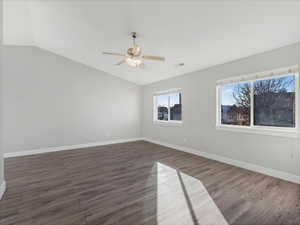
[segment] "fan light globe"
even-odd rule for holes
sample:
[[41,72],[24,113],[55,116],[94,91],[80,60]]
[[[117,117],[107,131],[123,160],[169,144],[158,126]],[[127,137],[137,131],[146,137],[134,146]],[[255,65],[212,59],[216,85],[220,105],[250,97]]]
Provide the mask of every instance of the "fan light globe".
[[126,61],[129,66],[134,67],[139,67],[141,65],[142,61],[139,59],[130,58],[126,58]]

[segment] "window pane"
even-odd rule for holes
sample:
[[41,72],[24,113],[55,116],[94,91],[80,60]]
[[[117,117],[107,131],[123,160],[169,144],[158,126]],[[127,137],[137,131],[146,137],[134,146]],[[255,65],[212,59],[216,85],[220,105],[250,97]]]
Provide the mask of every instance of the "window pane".
[[167,121],[168,119],[168,95],[166,94],[164,95],[160,95],[156,96],[157,106],[157,119],[159,120],[163,120]]
[[175,120],[180,121],[182,118],[182,112],[181,107],[182,109],[181,98],[181,93],[174,93],[169,95],[170,97],[170,120]]
[[221,90],[221,124],[233,125],[248,126],[250,125],[250,105],[251,101],[250,97],[251,93],[250,83],[235,83],[237,84],[227,85],[222,87]]
[[266,126],[285,127],[295,127],[295,76],[285,76],[287,77],[263,80],[254,82],[254,125]]

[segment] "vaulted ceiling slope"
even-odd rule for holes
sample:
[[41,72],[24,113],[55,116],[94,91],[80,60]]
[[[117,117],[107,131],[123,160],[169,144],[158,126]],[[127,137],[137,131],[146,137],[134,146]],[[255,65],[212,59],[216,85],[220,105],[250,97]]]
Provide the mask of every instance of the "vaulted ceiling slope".
[[[180,1],[149,2],[115,1],[110,2],[84,0],[83,1],[4,0],[4,43],[11,45],[34,45],[124,79],[140,84],[146,84],[241,58],[273,49],[300,41],[300,2],[294,1],[266,1],[262,2],[232,1],[195,2]],[[102,51],[125,52],[132,43],[128,36],[132,30],[138,33],[137,43],[141,45],[144,53],[150,55],[166,56],[166,62],[146,61],[146,68],[142,69],[131,68],[126,65],[115,66],[116,62],[121,61],[119,56],[105,56],[101,54]],[[186,66],[180,67],[176,64],[184,62]]]

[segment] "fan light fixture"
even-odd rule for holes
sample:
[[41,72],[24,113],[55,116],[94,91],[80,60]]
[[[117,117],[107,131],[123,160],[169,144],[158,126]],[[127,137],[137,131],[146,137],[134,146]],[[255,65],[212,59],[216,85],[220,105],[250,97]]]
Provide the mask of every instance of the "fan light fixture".
[[128,65],[132,67],[139,67],[142,63],[141,59],[133,58],[129,58],[129,57],[125,59]]

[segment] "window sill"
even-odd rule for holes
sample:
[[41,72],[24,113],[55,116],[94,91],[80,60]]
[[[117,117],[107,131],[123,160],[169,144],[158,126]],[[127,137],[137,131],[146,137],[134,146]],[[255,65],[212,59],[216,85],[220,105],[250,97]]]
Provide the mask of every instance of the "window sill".
[[277,136],[282,137],[295,138],[299,138],[299,131],[294,129],[290,130],[286,129],[276,129],[261,127],[246,127],[236,126],[238,127],[227,125],[217,125],[216,128],[217,130],[221,130],[233,132],[237,132],[248,133],[264,135]]
[[156,125],[162,126],[166,126],[169,127],[167,126],[174,127],[181,127],[183,123],[181,122],[183,121],[153,121],[153,124]]

